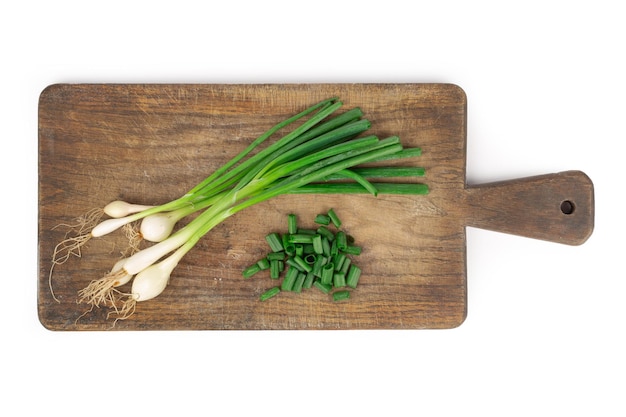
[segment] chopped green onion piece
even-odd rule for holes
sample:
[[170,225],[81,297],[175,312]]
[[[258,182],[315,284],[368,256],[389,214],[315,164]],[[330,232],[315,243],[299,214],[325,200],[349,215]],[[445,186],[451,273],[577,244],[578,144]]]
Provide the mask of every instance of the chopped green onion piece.
[[280,276],[280,265],[281,261],[279,260],[271,260],[270,263],[270,278],[274,279],[278,279]]
[[285,261],[287,265],[298,270],[298,271],[305,272],[304,268],[295,260],[296,255],[292,257],[290,257]]
[[322,237],[320,234],[316,234],[313,236],[312,243],[314,253],[318,254],[322,254],[323,252]]
[[327,227],[323,226],[321,226],[317,229],[317,233],[324,237],[329,241],[333,241],[335,238],[335,237],[334,233],[330,231]]
[[327,214],[336,228],[340,228],[341,224],[342,224],[341,221],[336,214],[333,208],[329,209],[329,210]]
[[304,256],[311,254],[315,254],[314,249],[312,244],[304,244],[303,247],[303,256]]
[[361,269],[357,266],[353,264],[348,271],[346,278],[346,285],[352,288],[356,288],[357,285],[361,274]]
[[325,294],[327,294],[331,291],[332,287],[330,284],[324,284],[320,281],[315,281],[314,280],[313,285]]
[[346,257],[342,264],[340,271],[346,275],[351,265],[351,261],[352,262],[350,258]]
[[323,255],[327,257],[330,257],[331,255],[331,245],[329,240],[325,237],[323,237],[322,242]]
[[284,248],[286,254],[290,256],[294,255],[296,252],[296,247],[295,245],[291,243],[287,243]]
[[314,254],[313,253],[309,254],[303,258],[306,263],[310,265],[314,265],[318,257]]
[[333,275],[333,283],[334,287],[338,288],[345,287],[346,285],[346,278],[344,273],[339,272],[335,272]]
[[292,291],[298,293],[300,293],[303,287],[304,282],[307,275],[307,274],[302,272],[298,274],[293,286]]
[[244,279],[248,279],[261,270],[261,269],[257,263],[251,265],[243,270],[242,274],[243,274]]
[[286,255],[285,256],[285,252],[281,251],[277,252],[272,252],[267,255],[267,259],[270,261],[275,260],[284,260]]
[[337,241],[337,239],[334,239],[331,245],[330,251],[330,255],[333,256],[337,255],[339,251]]
[[341,290],[343,291],[337,291],[333,293],[332,298],[333,296],[333,301],[338,301],[345,300],[350,298],[350,291],[346,290]]
[[326,263],[328,259],[329,258],[327,258],[323,256],[318,256],[314,264],[313,263],[312,271],[315,276],[321,277],[321,272],[322,268]]
[[331,221],[330,217],[324,214],[318,214],[315,219],[314,222],[321,225],[329,225]]
[[314,281],[315,277],[316,276],[312,273],[314,272],[310,272],[308,273],[307,273],[304,281],[302,287],[304,289],[310,289]]
[[345,254],[354,255],[360,255],[362,250],[362,248],[358,246],[348,245],[347,247],[343,249],[343,251]]
[[273,287],[271,288],[260,295],[260,299],[261,301],[265,301],[268,299],[273,297],[279,293],[280,293],[281,289],[278,287]]
[[293,234],[297,233],[297,218],[295,214],[289,214],[288,217],[288,232],[289,234]]
[[257,263],[258,267],[259,265],[260,270],[266,270],[270,268],[270,261],[266,258],[261,258]]
[[293,259],[294,261],[301,269],[302,270],[306,272],[311,272],[312,270],[312,266],[308,263],[301,257],[296,255]]
[[273,252],[278,252],[283,251],[283,246],[281,238],[278,234],[279,233],[269,233],[265,238]]
[[340,271],[342,267],[344,262],[347,258],[346,255],[340,252],[338,254],[333,257],[333,262],[335,266],[335,271]]
[[328,263],[322,267],[321,274],[321,282],[324,284],[331,284],[333,280],[334,270],[334,265],[331,261],[331,263]]
[[284,291],[292,291],[295,281],[297,277],[300,272],[295,268],[289,268],[281,285],[281,290]]
[[313,235],[304,233],[293,233],[295,234],[290,234],[288,238],[289,242],[296,244],[301,244],[312,243],[313,237]]
[[343,251],[347,246],[347,235],[342,231],[338,231],[336,235],[337,246],[338,250]]

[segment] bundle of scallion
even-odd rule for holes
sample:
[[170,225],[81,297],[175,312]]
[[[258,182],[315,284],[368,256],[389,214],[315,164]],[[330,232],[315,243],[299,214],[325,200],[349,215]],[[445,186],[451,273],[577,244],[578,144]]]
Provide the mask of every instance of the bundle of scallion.
[[[102,306],[112,307],[118,318],[125,318],[133,313],[137,302],[149,300],[159,295],[167,286],[171,273],[186,253],[190,251],[202,236],[232,215],[253,205],[283,194],[316,193],[427,194],[427,185],[415,183],[372,183],[371,178],[386,177],[419,176],[424,175],[422,168],[363,168],[358,166],[366,163],[420,155],[420,148],[403,148],[397,136],[381,139],[373,135],[358,137],[372,126],[359,108],[338,112],[343,104],[336,98],[331,98],[320,102],[276,125],[255,140],[239,154],[179,198],[159,206],[145,206],[116,201],[82,218],[78,234],[64,240],[55,247],[50,274],[50,287],[52,291],[52,271],[55,265],[63,263],[72,255],[80,255],[81,247],[92,238],[104,236],[120,228],[131,231],[130,235],[154,243],[141,251],[134,243],[129,255],[118,261],[104,277],[91,281],[88,286],[79,292],[79,302],[95,307]],[[304,122],[260,151],[250,153],[278,131],[304,117]],[[177,222],[187,216],[202,211],[184,226],[174,231]],[[117,288],[132,281],[130,292],[123,292]],[[133,229],[140,222],[140,230]],[[101,220],[104,214],[111,218]]]

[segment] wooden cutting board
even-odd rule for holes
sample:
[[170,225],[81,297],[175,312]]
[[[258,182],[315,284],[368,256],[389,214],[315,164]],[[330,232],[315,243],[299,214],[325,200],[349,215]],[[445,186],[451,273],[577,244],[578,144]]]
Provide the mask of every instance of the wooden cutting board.
[[[426,168],[427,196],[316,195],[282,196],[237,213],[205,236],[177,267],[165,292],[155,299],[139,304],[133,317],[115,324],[114,330],[201,329],[302,329],[451,328],[462,324],[467,314],[466,226],[472,226],[573,245],[581,244],[592,234],[594,211],[592,182],[584,173],[573,171],[471,187],[466,184],[466,96],[458,86],[444,84],[142,85],[52,85],[42,92],[39,104],[39,249],[38,308],[41,323],[51,330],[102,330],[112,328],[105,308],[86,313],[86,306],[76,302],[79,289],[108,272],[126,244],[121,232],[98,240],[92,239],[78,256],[55,268],[51,283],[58,302],[53,299],[48,280],[53,247],[66,233],[62,225],[90,210],[117,199],[144,204],[159,204],[178,197],[236,154],[270,126],[323,99],[338,95],[347,109],[359,106],[372,122],[371,132],[381,137],[399,135],[404,145],[422,147],[423,155],[405,162]],[[350,301],[336,302],[315,289],[300,293],[282,293],[266,302],[258,301],[259,294],[274,285],[265,273],[243,281],[241,271],[268,252],[263,236],[273,231],[286,232],[288,213],[296,213],[302,226],[312,226],[315,215],[333,207],[344,222],[344,228],[364,249],[356,261],[364,273]]]

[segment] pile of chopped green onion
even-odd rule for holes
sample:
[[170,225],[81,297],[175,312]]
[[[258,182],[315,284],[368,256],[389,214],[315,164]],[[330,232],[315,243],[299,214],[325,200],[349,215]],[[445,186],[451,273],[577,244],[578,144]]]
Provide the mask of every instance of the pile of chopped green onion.
[[[288,232],[281,235],[275,231],[265,236],[271,251],[264,257],[242,271],[243,277],[247,279],[264,270],[269,270],[270,278],[274,280],[282,279],[281,284],[274,286],[260,295],[260,300],[264,301],[283,291],[289,291],[299,293],[304,289],[315,287],[325,294],[332,293],[332,300],[338,301],[350,298],[350,291],[345,288],[356,289],[362,271],[352,260],[351,255],[360,255],[361,247],[355,246],[353,238],[340,229],[342,223],[332,207],[326,214],[318,214],[315,219],[317,229],[298,228],[296,214],[288,214]],[[331,223],[337,231],[333,232],[329,227]]]
[[[168,285],[172,271],[201,238],[216,226],[241,210],[280,195],[311,193],[369,193],[375,196],[381,194],[427,194],[429,188],[422,183],[372,182],[378,178],[424,176],[424,169],[417,167],[362,167],[368,163],[418,156],[422,153],[420,148],[403,148],[397,136],[381,139],[373,135],[360,136],[372,126],[358,107],[339,113],[343,104],[335,97],[320,102],[274,126],[256,139],[240,153],[177,199],[158,206],[146,206],[114,201],[103,208],[100,213],[110,218],[103,220],[92,212],[80,226],[78,235],[68,237],[55,247],[50,274],[50,287],[52,291],[52,269],[74,255],[81,256],[81,247],[92,238],[101,237],[121,228],[127,230],[134,227],[142,242],[149,242],[148,247],[141,249],[134,244],[130,254],[114,263],[112,270],[101,278],[94,280],[79,293],[79,302],[95,307],[103,305],[113,307],[119,318],[126,318],[135,310],[135,304],[158,296]],[[304,119],[297,126],[261,149],[261,145],[268,139],[300,119]],[[177,228],[178,221],[192,214],[197,215],[184,226]],[[126,292],[117,288],[132,281],[132,287]]]

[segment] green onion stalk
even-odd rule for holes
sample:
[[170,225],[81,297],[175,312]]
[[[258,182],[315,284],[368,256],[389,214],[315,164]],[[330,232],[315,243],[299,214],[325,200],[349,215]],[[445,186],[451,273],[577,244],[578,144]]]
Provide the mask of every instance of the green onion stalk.
[[[135,243],[127,256],[118,261],[104,277],[91,281],[87,287],[80,291],[78,301],[96,307],[103,305],[112,306],[121,318],[127,318],[134,311],[136,303],[155,298],[166,288],[173,270],[199,240],[216,226],[241,210],[280,195],[309,193],[326,194],[382,193],[387,194],[427,194],[428,186],[419,183],[373,182],[376,178],[424,176],[424,169],[389,167],[365,168],[360,166],[367,163],[397,159],[420,155],[420,148],[403,148],[397,136],[381,139],[373,135],[360,136],[372,127],[370,121],[364,118],[361,109],[356,108],[337,114],[343,103],[335,97],[322,101],[277,124],[256,139],[240,153],[180,197],[163,205],[147,206],[115,201],[82,217],[76,225],[77,234],[64,240],[55,247],[50,275],[54,266],[64,262],[72,255],[80,255],[80,248],[92,238],[102,237],[122,227],[132,239],[141,239],[155,243],[141,251]],[[305,119],[297,127],[255,153],[251,153],[277,132],[300,119]],[[199,213],[183,227],[173,230],[180,220],[194,213]],[[117,288],[132,281],[130,292],[122,292]]]

